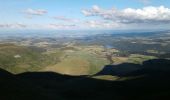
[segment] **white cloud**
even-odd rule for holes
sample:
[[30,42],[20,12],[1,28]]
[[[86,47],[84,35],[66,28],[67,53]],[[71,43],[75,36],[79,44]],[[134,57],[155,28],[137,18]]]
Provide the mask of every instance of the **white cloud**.
[[88,26],[92,28],[98,28],[102,29],[103,28],[108,29],[117,28],[115,27],[120,27],[121,25],[117,23],[110,22],[106,21],[92,20],[88,21],[87,21],[84,23]]
[[64,24],[60,23],[54,24],[26,24],[16,23],[12,23],[10,24],[0,24],[0,28],[5,29],[74,29],[78,28],[77,25],[73,24]]
[[76,25],[72,24],[66,25],[68,24],[48,24],[46,28],[55,29],[71,29],[76,27]]
[[82,13],[86,16],[92,16],[98,14],[96,13],[100,13],[104,11],[96,5],[95,5],[91,8],[93,9],[88,9],[82,10]]
[[30,15],[34,15],[41,16],[48,13],[48,11],[43,9],[34,9],[28,8],[30,9],[26,9],[24,12],[25,14]]
[[156,23],[159,24],[163,24],[170,23],[170,9],[163,6],[155,7],[151,6],[142,8],[143,9],[139,9],[127,8],[122,10],[114,9],[116,8],[110,9],[104,9],[97,7],[99,6],[94,6],[90,9],[86,9],[82,10],[82,13],[86,16],[96,16],[100,17],[104,20],[111,21],[115,23],[132,24],[138,24],[142,23],[152,24]]
[[26,28],[27,26],[27,25],[19,23],[14,23],[16,24],[0,24],[0,28]]
[[67,22],[79,22],[79,20],[78,19],[68,18],[64,16],[55,16],[54,19]]

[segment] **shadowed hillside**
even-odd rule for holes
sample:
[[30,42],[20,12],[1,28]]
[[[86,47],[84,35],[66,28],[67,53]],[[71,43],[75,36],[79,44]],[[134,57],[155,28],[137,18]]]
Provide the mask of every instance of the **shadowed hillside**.
[[156,74],[161,73],[165,73],[170,71],[170,62],[169,60],[161,59],[156,59],[152,60],[145,61],[140,65],[141,64],[125,63],[117,65],[107,65],[103,68],[104,69],[96,74],[97,75],[111,75],[116,76],[114,75],[119,76],[125,76],[129,75],[133,76],[136,75],[134,76],[139,75],[143,75],[147,73],[147,74],[151,74],[155,73]]
[[144,61],[142,65],[126,63],[127,64],[114,65],[110,65],[106,66],[103,70],[96,75],[96,76],[107,75],[119,76],[121,78],[114,81],[110,81],[91,78],[95,76],[72,76],[62,75],[56,73],[48,72],[28,72],[20,74],[14,75],[8,72],[1,69],[0,72],[0,99],[5,100],[62,100],[161,100],[170,99],[170,70],[169,65],[170,67],[170,60],[157,59],[155,60]]

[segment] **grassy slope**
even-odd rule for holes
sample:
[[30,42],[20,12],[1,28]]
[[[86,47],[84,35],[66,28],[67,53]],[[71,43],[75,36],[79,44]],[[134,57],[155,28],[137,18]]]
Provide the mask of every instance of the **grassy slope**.
[[77,52],[74,52],[66,54],[67,56],[62,59],[61,62],[53,66],[46,67],[44,70],[47,71],[52,71],[64,74],[77,75],[83,75],[94,74],[101,70],[102,69],[104,65],[108,64],[108,61],[107,60],[103,58],[99,58],[97,55],[91,54],[87,52],[79,51],[75,51]]
[[[14,44],[1,44],[0,47],[0,68],[2,68],[10,72],[15,73],[19,73],[27,71],[36,71],[42,69],[44,67],[45,67],[50,64],[54,64],[60,60],[58,59],[61,54],[62,53],[56,53],[58,52],[51,54],[42,54],[42,53],[31,49],[27,47],[12,45]],[[52,55],[56,55],[57,56],[52,56]]]
[[93,54],[87,51],[83,51],[71,50],[74,52],[62,52],[66,50],[60,50],[58,49],[51,52],[40,52],[32,49],[28,47],[21,46],[17,46],[12,44],[1,44],[0,47],[0,68],[1,68],[13,73],[20,73],[30,71],[40,71],[38,70],[52,71],[64,74],[77,75],[85,75],[94,74],[100,71],[103,67],[105,65],[109,63],[106,58],[101,58],[99,55]]
[[[11,44],[0,44],[0,68],[2,68],[10,72],[15,73],[20,73],[28,71],[52,71],[63,74],[76,75],[92,75],[102,70],[102,69],[105,65],[109,64],[109,62],[106,58],[101,56],[102,54],[102,48],[98,47],[90,47],[82,48],[81,46],[80,50],[73,47],[71,48],[67,48],[66,50],[62,50],[58,49],[52,51],[46,52],[40,52],[32,49],[28,47],[18,46]],[[141,55],[135,54],[133,54],[128,57],[113,57],[114,62],[120,64],[118,63],[122,63],[126,62],[139,64],[146,60],[153,59],[156,57],[150,56]],[[99,54],[95,53],[99,51]],[[15,56],[19,56],[20,57],[15,57]]]
[[157,58],[153,56],[149,56],[137,54],[131,54],[129,57],[127,62],[131,63],[140,64],[144,61],[146,61],[151,59],[155,59]]
[[141,64],[144,60],[145,61],[152,59],[156,59],[156,57],[152,56],[143,55],[137,54],[131,54],[130,56],[126,57],[112,57],[112,59],[114,62],[114,64],[119,64],[128,62],[127,63]]

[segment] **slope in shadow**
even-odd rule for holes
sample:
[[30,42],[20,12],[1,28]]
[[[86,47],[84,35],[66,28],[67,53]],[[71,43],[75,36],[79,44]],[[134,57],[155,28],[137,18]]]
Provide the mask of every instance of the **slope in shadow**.
[[170,61],[162,59],[157,59],[153,60],[145,61],[142,65],[130,64],[110,65],[106,66],[103,70],[95,75],[114,75],[122,77],[126,77],[143,76],[137,78],[121,81],[109,81],[90,78],[89,76],[75,76],[61,75],[56,73],[50,72],[30,72],[14,75],[4,70],[0,69],[0,99],[5,100],[106,100],[157,100],[170,99]]
[[[145,61],[140,65],[141,64],[125,63],[117,65],[107,65],[102,69],[104,70],[102,70],[95,75],[106,75],[121,76],[126,76],[130,75],[133,76],[140,75],[140,74],[142,75],[147,73],[148,74],[153,74],[155,72],[156,72],[155,74],[157,74],[161,72],[161,73],[164,72],[166,73],[167,70],[169,73],[170,69],[170,61],[165,59],[155,59],[151,60]],[[132,74],[133,72],[133,75]]]

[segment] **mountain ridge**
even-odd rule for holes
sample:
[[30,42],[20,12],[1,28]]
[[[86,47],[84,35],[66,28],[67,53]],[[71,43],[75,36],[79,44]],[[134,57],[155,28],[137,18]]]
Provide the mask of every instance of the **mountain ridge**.
[[[155,64],[160,67],[160,69],[163,65],[165,68],[169,66],[170,62],[169,60],[157,59],[153,60],[145,61],[144,65],[149,65],[152,69],[146,68],[144,68],[136,71],[130,72],[122,77],[128,77],[130,76],[135,78],[133,78],[122,80],[116,80],[112,81],[108,80],[97,79],[91,78],[94,76],[73,76],[63,75],[52,72],[28,72],[20,74],[15,75],[1,69],[0,72],[0,80],[0,90],[1,88],[0,95],[1,93],[0,98],[4,100],[24,100],[22,99],[29,100],[35,100],[39,99],[44,100],[57,100],[55,99],[62,100],[95,100],[93,99],[102,100],[106,99],[109,100],[113,100],[111,99],[120,100],[124,99],[129,100],[161,100],[166,98],[170,98],[169,94],[170,94],[169,88],[170,78],[169,80],[170,73],[169,75],[170,70],[165,70],[167,71],[157,69],[157,71],[152,71],[156,69],[154,69]],[[141,75],[145,75],[141,77],[135,77]],[[158,60],[160,64],[158,65],[157,62]],[[138,73],[143,72],[139,74],[135,74],[133,73]],[[149,64],[154,65],[154,66],[150,66],[151,65]],[[161,60],[162,63],[160,63]],[[117,76],[119,76],[118,73]],[[8,76],[10,77],[5,77]]]

